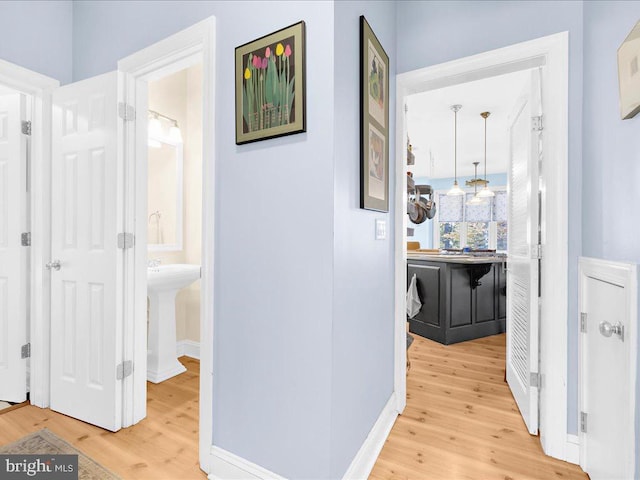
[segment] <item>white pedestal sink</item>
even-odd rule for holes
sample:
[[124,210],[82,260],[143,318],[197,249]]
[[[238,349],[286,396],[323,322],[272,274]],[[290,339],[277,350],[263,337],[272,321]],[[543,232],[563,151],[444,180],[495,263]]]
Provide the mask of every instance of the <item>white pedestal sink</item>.
[[185,367],[178,361],[176,348],[177,340],[176,333],[175,300],[177,292],[200,278],[201,270],[200,265],[174,264],[148,268],[148,295],[150,302],[150,307],[148,341],[148,353],[147,380],[155,383],[159,383],[185,371]]

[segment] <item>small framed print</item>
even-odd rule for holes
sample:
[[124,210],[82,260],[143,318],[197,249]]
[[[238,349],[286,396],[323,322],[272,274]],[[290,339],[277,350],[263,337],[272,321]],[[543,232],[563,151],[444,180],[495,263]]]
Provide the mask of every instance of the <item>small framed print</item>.
[[360,124],[361,140],[360,159],[361,165],[360,208],[384,212],[388,212],[389,206],[389,58],[363,15],[360,20]]
[[242,144],[306,131],[305,23],[302,21],[238,47],[235,50],[236,120],[236,144]]
[[640,20],[635,25],[618,50],[617,54],[618,66],[619,92],[621,119],[629,119],[635,116],[640,110]]

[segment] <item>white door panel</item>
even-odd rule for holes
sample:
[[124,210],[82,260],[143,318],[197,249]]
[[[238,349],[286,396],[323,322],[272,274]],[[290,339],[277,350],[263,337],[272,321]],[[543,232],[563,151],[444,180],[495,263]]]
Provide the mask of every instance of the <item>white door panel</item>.
[[21,358],[21,346],[27,343],[28,313],[28,248],[21,245],[21,233],[28,231],[27,151],[26,140],[21,131],[22,121],[25,117],[25,98],[21,93],[0,96],[0,400],[12,402],[21,402],[26,400],[27,384],[26,373],[27,360]]
[[509,199],[508,224],[507,329],[507,381],[530,433],[538,434],[538,388],[530,377],[538,372],[539,334],[539,308],[538,304],[539,268],[536,251],[539,240],[539,179],[538,164],[540,153],[540,134],[532,125],[532,118],[540,114],[540,89],[539,70],[532,70],[531,80],[511,116],[509,133],[510,147],[510,157],[508,177]]
[[592,480],[618,480],[638,478],[636,467],[637,452],[634,415],[637,405],[636,387],[637,371],[637,333],[638,277],[636,265],[586,258],[579,258],[581,329],[579,345],[580,373],[579,387],[580,391],[579,411],[580,464]]
[[589,413],[587,424],[587,435],[583,436],[588,452],[588,461],[585,468],[592,480],[606,480],[631,478],[627,469],[628,461],[625,447],[632,439],[626,437],[627,425],[631,419],[625,417],[629,395],[629,367],[624,343],[618,336],[605,337],[599,333],[599,322],[608,321],[613,325],[617,323],[625,324],[626,291],[623,287],[589,277],[583,284],[583,308],[587,315],[586,337],[585,346],[587,354],[582,357],[585,364],[583,368],[584,380],[591,388],[585,390],[582,408]]
[[122,250],[117,249],[117,234],[122,231],[122,179],[121,155],[118,150],[117,73],[113,72],[65,86],[55,91],[53,97],[52,166],[52,260],[60,261],[60,269],[51,272],[51,409],[113,431],[118,430],[122,423],[122,381],[116,378],[117,365],[122,361],[122,279],[123,263]]

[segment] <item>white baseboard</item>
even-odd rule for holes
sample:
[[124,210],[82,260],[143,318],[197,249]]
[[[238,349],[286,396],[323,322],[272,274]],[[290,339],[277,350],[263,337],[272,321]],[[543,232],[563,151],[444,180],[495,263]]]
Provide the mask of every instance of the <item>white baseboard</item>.
[[212,446],[210,457],[210,468],[211,472],[208,476],[208,480],[285,480],[285,478],[249,461],[216,446]]
[[[343,477],[343,480],[366,480],[371,472],[397,417],[395,392],[389,399],[360,449]],[[285,480],[285,478],[249,461],[216,446],[212,446],[209,463],[211,472],[208,477],[209,480]]]
[[566,445],[566,461],[575,464],[579,464],[579,450],[580,444],[578,435],[567,434]]
[[371,472],[398,415],[396,407],[396,395],[394,392],[389,399],[360,449],[354,458],[342,480],[366,480]]
[[187,356],[196,359],[200,360],[200,343],[190,340],[181,340],[177,342],[176,349],[178,357]]

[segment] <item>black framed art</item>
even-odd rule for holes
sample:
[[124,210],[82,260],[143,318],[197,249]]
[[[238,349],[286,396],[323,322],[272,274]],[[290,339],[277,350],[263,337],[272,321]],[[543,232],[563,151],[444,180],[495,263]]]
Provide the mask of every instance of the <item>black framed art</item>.
[[389,208],[389,58],[364,16],[360,16],[360,131],[361,139],[360,159],[361,163],[360,208],[384,212],[388,212]]
[[302,21],[235,48],[236,121],[236,144],[242,144],[306,131],[306,114],[305,23]]

